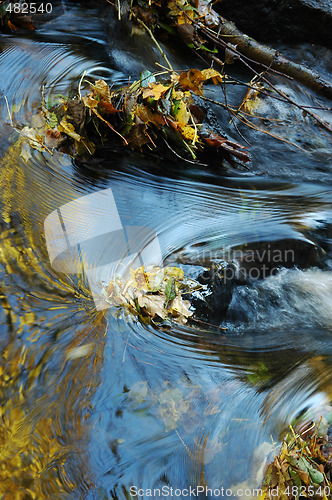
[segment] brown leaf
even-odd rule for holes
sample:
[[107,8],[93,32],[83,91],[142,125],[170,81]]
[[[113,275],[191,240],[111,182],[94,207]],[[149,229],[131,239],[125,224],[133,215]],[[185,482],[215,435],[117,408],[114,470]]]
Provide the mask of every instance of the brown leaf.
[[135,116],[139,117],[142,122],[146,124],[150,123],[154,123],[156,125],[161,125],[161,126],[165,125],[165,119],[162,114],[153,112],[151,109],[141,103],[134,108],[133,112]]
[[34,31],[35,29],[34,25],[32,21],[32,16],[30,15],[31,16],[22,15],[18,14],[13,16],[13,21],[14,19],[15,24],[22,28],[27,29],[30,31]]
[[105,110],[107,114],[115,114],[121,112],[121,110],[117,110],[113,105],[112,103],[108,102],[104,99],[102,99],[99,103],[99,107]]
[[19,28],[12,23],[11,22],[9,19],[7,22],[7,25],[11,31],[15,31],[19,29]]
[[160,296],[156,295],[146,296],[148,295],[139,294],[137,298],[139,306],[143,309],[143,306],[152,317],[158,316],[163,319],[165,319],[167,315],[167,311],[164,307],[164,298]]
[[245,146],[235,142],[219,136],[211,132],[210,132],[209,136],[203,138],[207,145],[213,148],[217,148],[217,149],[221,148],[228,152],[234,156],[242,161],[246,162],[250,161],[250,158]]
[[177,30],[180,36],[184,43],[188,45],[189,44],[193,43],[193,39],[195,31],[194,27],[191,23],[187,22],[186,22],[181,24],[177,24]]
[[179,80],[180,87],[184,90],[190,90],[198,95],[203,96],[203,83],[204,79],[200,70],[196,69],[191,69],[186,72],[181,72]]
[[221,74],[217,71],[211,68],[209,68],[202,70],[202,72],[201,72],[204,78],[204,81],[206,81],[210,79],[212,79],[214,84],[216,84],[221,83],[223,78]]
[[67,106],[67,113],[70,117],[73,123],[77,128],[80,132],[83,128],[85,120],[86,112],[84,102],[72,99],[68,101]]
[[58,147],[61,142],[63,141],[63,137],[61,133],[56,129],[48,129],[46,132],[45,140],[46,146],[50,148],[54,148]]

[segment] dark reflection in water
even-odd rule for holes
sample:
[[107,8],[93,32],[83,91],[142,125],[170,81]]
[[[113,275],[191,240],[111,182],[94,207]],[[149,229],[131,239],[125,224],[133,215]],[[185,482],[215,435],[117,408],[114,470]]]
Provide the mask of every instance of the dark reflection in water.
[[[34,153],[27,163],[21,155],[22,140],[5,123],[1,124],[3,157],[0,174],[1,198],[1,236],[0,261],[2,361],[0,367],[1,426],[0,439],[2,464],[0,490],[1,498],[90,498],[129,498],[130,486],[186,488],[204,484],[211,488],[261,485],[266,460],[273,455],[272,434],[276,448],[287,425],[303,414],[319,416],[331,400],[331,248],[331,187],[325,134],[310,125],[322,148],[313,148],[307,157],[311,183],[301,183],[286,169],[279,180],[275,176],[285,152],[280,143],[274,142],[275,154],[266,153],[265,139],[255,141],[253,169],[260,165],[275,179],[239,175],[225,178],[208,170],[162,163],[156,164],[138,157],[105,154],[86,163],[71,162],[69,156]],[[175,325],[158,329],[138,323],[121,312],[115,318],[110,310],[97,312],[84,276],[56,272],[49,263],[44,234],[44,219],[54,210],[68,202],[105,188],[112,188],[122,220],[129,225],[148,225],[156,231],[165,261],[176,266],[180,261],[197,267],[220,252],[248,243],[308,239],[322,249],[325,265],[305,270],[289,269],[267,279],[237,286],[222,333]],[[42,84],[47,94],[68,91],[86,69],[88,74],[122,81],[132,60],[120,44],[115,48],[101,32],[96,10],[65,3],[56,16],[27,38],[6,36],[0,58],[0,70],[11,75],[2,87],[17,123],[25,123],[32,109],[40,102]],[[148,52],[142,51],[136,70],[144,69]],[[317,166],[324,156],[325,184]],[[8,121],[4,102],[1,107],[2,122]],[[304,153],[293,152],[300,166]]]

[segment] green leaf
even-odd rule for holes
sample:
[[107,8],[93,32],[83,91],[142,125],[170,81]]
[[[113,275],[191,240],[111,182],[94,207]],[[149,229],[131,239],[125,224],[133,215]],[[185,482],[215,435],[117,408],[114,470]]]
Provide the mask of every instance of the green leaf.
[[178,113],[181,101],[180,99],[174,99],[173,102],[173,116],[176,117],[177,113]]
[[205,46],[205,45],[202,44],[197,48],[211,53],[218,53],[218,51],[215,47],[215,49],[210,49]]
[[310,466],[311,467],[308,467],[309,474],[311,478],[314,483],[319,484],[323,482],[324,481],[324,477],[322,473],[319,471]]
[[55,128],[57,126],[58,122],[57,116],[54,112],[50,113],[49,124],[49,125],[51,128]]
[[165,297],[166,295],[165,307],[167,308],[169,304],[176,296],[175,282],[175,278],[169,278],[165,288]]

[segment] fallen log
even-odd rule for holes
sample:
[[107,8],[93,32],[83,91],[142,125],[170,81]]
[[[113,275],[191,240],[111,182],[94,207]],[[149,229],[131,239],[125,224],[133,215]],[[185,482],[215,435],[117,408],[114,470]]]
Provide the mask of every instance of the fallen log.
[[[267,67],[271,68],[292,78],[313,90],[332,100],[332,82],[325,81],[321,76],[305,66],[290,60],[274,49],[258,42],[252,38],[238,30],[234,23],[226,20],[219,15],[220,21],[218,28],[219,37],[225,37],[226,43],[228,50],[238,51],[252,60]],[[236,46],[236,50],[229,46],[230,43]]]

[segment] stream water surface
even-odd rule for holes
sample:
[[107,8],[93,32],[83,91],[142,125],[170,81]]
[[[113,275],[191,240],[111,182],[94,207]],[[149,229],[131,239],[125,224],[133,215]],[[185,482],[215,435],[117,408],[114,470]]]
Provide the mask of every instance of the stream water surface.
[[[201,485],[210,489],[231,488],[235,497],[240,497],[239,488],[257,488],[262,483],[264,467],[280,444],[282,432],[294,421],[327,414],[332,394],[332,160],[331,136],[301,112],[279,101],[265,100],[259,113],[281,121],[262,120],[262,127],[296,144],[286,143],[239,125],[250,146],[253,161],[248,170],[221,167],[218,171],[199,166],[144,158],[127,153],[104,150],[90,160],[80,163],[63,154],[33,153],[28,161],[21,156],[22,140],[10,125],[5,95],[16,126],[26,124],[41,100],[42,87],[45,95],[66,94],[76,86],[84,70],[89,78],[104,78],[109,84],[125,82],[145,69],[155,70],[155,61],[164,62],[153,43],[145,35],[132,35],[126,25],[117,23],[107,9],[63,1],[53,7],[53,14],[41,16],[34,33],[2,34],[0,60],[1,88],[1,162],[0,177],[1,245],[0,252],[1,344],[0,385],[1,411],[0,444],[1,453],[0,496],[4,499],[129,499],[132,486],[143,489],[141,498],[160,498],[147,490],[157,488],[178,489],[177,498],[195,498],[194,492],[186,496],[185,489]],[[273,276],[236,285],[223,330],[174,325],[160,329],[142,324],[124,314],[114,318],[109,309],[97,311],[86,278],[81,274],[58,272],[51,266],[45,240],[44,221],[49,214],[69,201],[111,188],[124,225],[149,226],[156,232],[164,261],[176,265],[181,261],[197,267],[208,254],[257,242],[309,240],[318,247],[321,259],[306,269],[284,269]],[[306,60],[321,73],[331,73],[331,52],[320,46],[282,47],[293,59]],[[297,85],[276,80],[276,85],[307,106],[330,106],[330,102]],[[241,141],[224,110],[215,106],[213,110],[225,130],[234,140]],[[189,61],[171,51],[170,58],[175,68],[201,67],[201,61]],[[240,104],[246,89],[230,85],[228,101]],[[222,100],[222,92],[209,87],[206,94]],[[218,493],[198,493],[199,498],[218,498]],[[329,111],[316,111],[323,119],[332,121]],[[236,78],[249,79],[235,67]],[[83,209],[85,219],[95,217]]]

